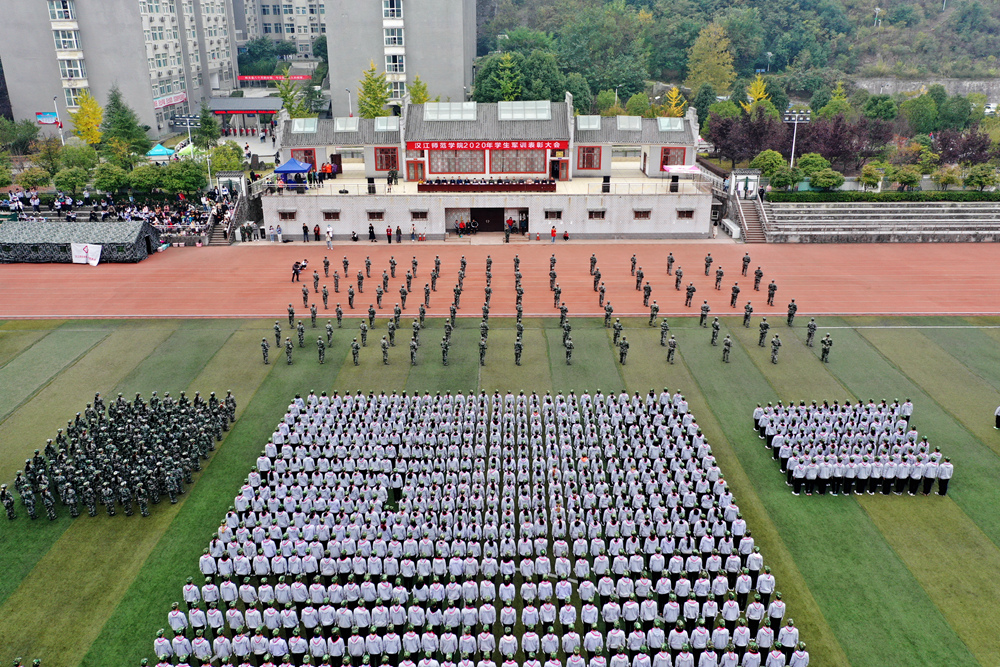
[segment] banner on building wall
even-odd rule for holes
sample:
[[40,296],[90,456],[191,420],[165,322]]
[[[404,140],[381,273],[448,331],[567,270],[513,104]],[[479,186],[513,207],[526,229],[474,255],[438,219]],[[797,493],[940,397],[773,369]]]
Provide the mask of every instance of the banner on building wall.
[[569,142],[561,140],[551,141],[473,141],[469,142],[455,141],[425,141],[407,142],[407,150],[505,150],[528,149],[551,149],[564,150],[569,148]]
[[80,264],[89,264],[92,266],[97,266],[100,260],[102,249],[102,245],[90,244],[81,244],[71,243],[72,262]]
[[36,120],[39,125],[59,125],[58,117],[56,112],[52,111],[53,112],[36,112]]
[[313,76],[307,75],[291,75],[287,77],[283,75],[241,75],[237,77],[239,81],[279,81],[287,79],[292,80],[311,80]]
[[182,92],[171,95],[154,99],[154,108],[159,109],[181,103],[187,100],[187,96],[185,92]]

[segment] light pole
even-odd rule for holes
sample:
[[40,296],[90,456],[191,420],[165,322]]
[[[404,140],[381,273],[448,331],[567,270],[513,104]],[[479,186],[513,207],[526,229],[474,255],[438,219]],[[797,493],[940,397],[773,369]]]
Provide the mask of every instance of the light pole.
[[208,184],[210,191],[212,188],[212,183],[211,164],[210,155],[206,155],[208,174]]
[[873,23],[873,27],[876,27],[878,23],[878,19],[879,15],[882,11],[882,9],[878,7],[876,7],[874,11],[875,11],[875,20]]
[[349,109],[349,116],[353,117],[351,92],[349,88],[345,88],[345,92],[346,91],[348,95]]
[[769,72],[770,65],[774,54],[770,51],[765,54],[767,58],[767,71]]
[[797,127],[799,123],[809,123],[811,119],[811,111],[807,110],[805,111],[788,111],[784,113],[783,118],[784,123],[793,123],[793,141],[790,162],[790,168],[794,168],[795,151],[797,136]]
[[64,135],[63,131],[62,124],[59,117],[59,112],[57,100],[58,100],[57,96],[53,96],[53,101],[56,117],[56,123],[59,134],[61,145],[65,145]]
[[624,85],[625,84],[618,84],[615,88],[615,107],[618,107],[618,89]]

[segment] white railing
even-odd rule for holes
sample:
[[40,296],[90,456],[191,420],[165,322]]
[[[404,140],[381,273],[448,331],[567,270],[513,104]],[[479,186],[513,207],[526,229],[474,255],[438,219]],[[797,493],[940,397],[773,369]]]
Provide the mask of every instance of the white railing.
[[639,182],[614,182],[607,184],[596,183],[588,184],[587,195],[609,194],[614,195],[678,195],[711,194],[711,183],[704,181],[681,180],[675,183],[667,181]]

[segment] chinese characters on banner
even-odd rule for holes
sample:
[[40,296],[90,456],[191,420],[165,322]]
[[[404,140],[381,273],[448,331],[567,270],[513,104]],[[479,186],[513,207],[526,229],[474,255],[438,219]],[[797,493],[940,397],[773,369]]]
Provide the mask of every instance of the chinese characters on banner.
[[570,142],[561,140],[552,141],[474,141],[470,142],[454,141],[435,141],[407,142],[407,150],[485,150],[536,149],[568,149]]

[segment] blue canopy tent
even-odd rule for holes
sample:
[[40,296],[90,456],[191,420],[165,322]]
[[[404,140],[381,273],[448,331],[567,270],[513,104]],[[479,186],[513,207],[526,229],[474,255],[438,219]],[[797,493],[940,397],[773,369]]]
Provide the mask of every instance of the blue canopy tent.
[[274,169],[274,173],[279,174],[296,174],[309,172],[314,167],[309,163],[303,163],[293,158]]
[[173,155],[174,151],[158,143],[147,153],[147,157],[168,157]]

